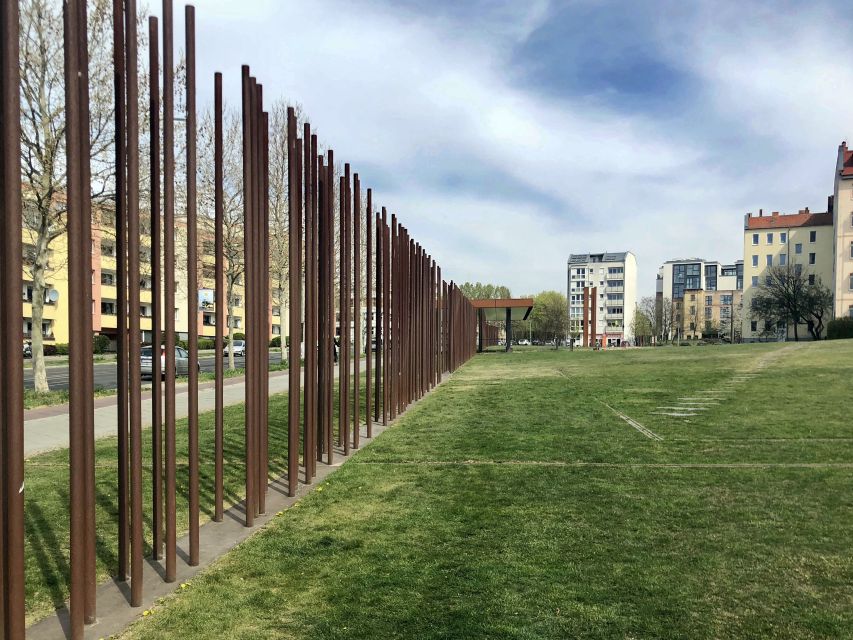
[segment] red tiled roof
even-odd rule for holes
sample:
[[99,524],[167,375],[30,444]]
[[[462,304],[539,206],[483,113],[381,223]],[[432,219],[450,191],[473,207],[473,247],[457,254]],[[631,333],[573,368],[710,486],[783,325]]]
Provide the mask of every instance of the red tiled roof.
[[840,172],[841,176],[853,176],[853,151],[847,149],[846,142],[842,142],[841,147],[843,154],[842,168]]
[[758,216],[753,215],[746,218],[746,229],[765,229],[799,227],[816,226],[830,226],[834,223],[830,212],[816,213],[804,212],[802,211],[796,214],[778,214]]

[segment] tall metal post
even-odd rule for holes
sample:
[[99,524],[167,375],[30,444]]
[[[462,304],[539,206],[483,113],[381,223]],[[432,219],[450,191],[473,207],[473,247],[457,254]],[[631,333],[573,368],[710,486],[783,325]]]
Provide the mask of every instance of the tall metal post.
[[166,582],[174,582],[176,578],[177,539],[176,504],[176,425],[175,360],[176,339],[175,328],[176,315],[175,274],[175,174],[174,139],[174,109],[173,0],[163,0],[163,189],[164,201],[163,205],[164,295],[164,312],[165,352],[163,356],[165,395],[164,399],[165,445],[165,511],[166,529],[165,546]]
[[300,146],[297,136],[297,123],[294,109],[288,106],[287,115],[288,176],[289,238],[289,346],[288,353],[289,383],[288,406],[288,494],[294,497],[298,488],[300,397],[300,354],[301,332],[301,271],[300,256],[301,234],[301,213],[299,203],[300,181],[298,175],[300,171],[300,157],[297,150]]
[[214,521],[222,522],[224,513],[224,490],[223,467],[224,443],[224,361],[223,357],[224,345],[224,329],[226,322],[226,300],[224,236],[224,229],[223,114],[222,74],[217,72],[214,76],[214,203],[215,309],[216,316],[215,325],[215,433],[214,454],[215,460],[214,487]]
[[318,284],[317,293],[318,323],[318,364],[317,399],[317,432],[318,436],[317,459],[321,460],[329,445],[326,435],[327,429],[326,425],[328,418],[326,411],[326,390],[327,386],[326,371],[329,364],[328,357],[329,347],[327,343],[328,331],[328,312],[327,307],[329,295],[326,272],[327,267],[326,238],[328,232],[326,220],[327,195],[326,184],[328,177],[328,171],[324,163],[323,157],[319,155],[317,167],[317,236],[318,240],[317,251]]
[[[253,102],[253,89],[248,66],[243,65],[242,72],[243,130],[244,242],[245,324],[248,338],[250,326],[250,316],[253,316],[251,306],[254,302],[252,287],[254,283],[253,262],[254,258],[253,236],[254,232],[253,205],[254,194],[252,164],[253,143],[252,136]],[[255,391],[253,387],[254,362],[251,356],[252,340],[258,338],[255,336],[247,341],[245,360],[246,391],[245,396],[245,475],[246,479],[245,524],[248,528],[254,525],[255,508],[254,417]]]
[[358,448],[360,443],[360,409],[361,403],[360,374],[361,340],[361,201],[361,191],[359,177],[356,172],[353,177],[353,197],[352,201],[353,211],[352,215],[353,233],[352,261],[353,275],[352,281],[353,285],[352,307],[353,313],[353,345],[352,350],[354,354],[353,372],[352,431],[352,443],[354,448]]
[[314,466],[316,458],[316,446],[314,439],[316,432],[312,412],[316,387],[315,363],[316,349],[315,345],[314,286],[314,234],[313,197],[313,172],[314,157],[311,152],[311,141],[310,124],[306,122],[303,127],[304,216],[305,233],[304,244],[305,248],[304,287],[305,294],[304,333],[303,403],[303,449],[304,479],[306,484],[311,484],[314,474]]
[[373,223],[372,190],[368,188],[367,192],[366,215],[365,219],[366,225],[366,245],[365,254],[366,266],[365,283],[366,287],[365,342],[366,367],[365,374],[365,411],[366,433],[367,438],[372,438],[372,428],[374,417],[373,413],[375,405],[372,393],[373,389],[372,372],[373,348],[373,314],[375,310],[373,272],[374,259],[373,248]]
[[113,51],[115,118],[115,186],[116,252],[117,274],[117,336],[116,340],[117,372],[117,481],[118,497],[117,501],[118,515],[118,580],[125,581],[128,576],[129,523],[128,502],[129,487],[128,466],[128,402],[127,273],[126,149],[125,112],[126,91],[125,82],[124,8],[123,0],[113,0]]
[[142,601],[143,540],[142,503],[142,440],[141,417],[141,373],[139,365],[141,354],[140,307],[140,240],[139,185],[139,136],[136,4],[135,0],[125,0],[125,39],[127,114],[127,223],[128,245],[128,304],[129,324],[128,335],[130,458],[130,503],[131,525],[130,548],[131,606],[140,606]]
[[22,206],[20,144],[21,136],[20,121],[19,2],[4,2],[0,8],[0,143],[0,217],[0,317],[5,328],[0,338],[0,357],[6,365],[0,373],[0,637],[9,640],[21,640],[25,637],[24,528],[24,446],[23,369],[20,360],[22,338],[20,284],[22,249],[20,210]]
[[186,101],[187,183],[187,276],[188,298],[188,442],[189,474],[189,566],[197,566],[199,562],[199,429],[198,404],[198,313],[197,204],[196,183],[197,179],[196,124],[196,66],[195,43],[195,9],[193,5],[186,5],[185,10]]
[[153,560],[159,560],[162,554],[163,540],[163,478],[162,385],[161,376],[154,374],[154,365],[158,364],[162,337],[161,325],[162,305],[161,265],[160,182],[160,126],[159,113],[160,109],[158,19],[152,15],[149,19],[149,95],[150,151],[149,161],[150,175],[150,218],[152,281],[152,339],[151,344],[152,360],[152,496]]

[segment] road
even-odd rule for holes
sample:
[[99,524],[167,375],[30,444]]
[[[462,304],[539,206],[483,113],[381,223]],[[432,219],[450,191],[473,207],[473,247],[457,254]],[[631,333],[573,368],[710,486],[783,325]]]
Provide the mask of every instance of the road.
[[[116,362],[94,363],[94,383],[96,387],[107,388],[115,388],[117,384],[117,369]],[[68,365],[62,366],[48,366],[47,371],[48,383],[51,390],[68,390],[69,380]],[[206,356],[199,359],[202,372],[213,372],[215,367],[215,356]],[[25,388],[33,389],[33,378],[31,365],[29,359],[24,366],[24,380]],[[281,362],[281,352],[270,352],[268,362],[277,364]],[[241,369],[244,365],[244,358],[235,357],[235,366]],[[143,381],[143,385],[150,385],[150,381]]]

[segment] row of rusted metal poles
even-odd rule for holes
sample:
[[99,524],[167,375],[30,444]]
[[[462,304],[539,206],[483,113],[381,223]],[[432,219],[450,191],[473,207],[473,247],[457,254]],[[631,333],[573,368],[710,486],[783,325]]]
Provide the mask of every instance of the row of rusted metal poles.
[[[340,176],[332,149],[322,154],[309,124],[303,123],[301,139],[294,109],[287,110],[288,227],[289,247],[289,327],[288,492],[298,491],[300,456],[304,482],[312,483],[320,460],[329,463],[359,447],[362,430],[372,438],[374,423],[387,424],[473,354],[476,319],[473,308],[458,288],[442,279],[440,267],[384,207],[376,213],[371,188],[363,209],[361,178],[346,164]],[[143,513],[143,468],[140,299],[141,225],[137,9],[135,0],[113,0],[118,337],[117,481],[118,580],[130,580],[130,604],[138,607],[143,602],[143,518],[151,515],[153,559],[164,562],[163,580],[173,582],[177,573],[176,335],[175,94],[173,0],[163,0],[161,44],[157,18],[149,18],[150,217],[153,307],[152,340],[152,514]],[[70,612],[70,637],[82,638],[85,624],[96,620],[94,405],[93,401],[91,244],[92,234],[86,1],[64,0],[64,16],[70,336]],[[243,509],[247,527],[265,512],[269,477],[269,389],[268,342],[270,337],[269,116],[264,110],[263,89],[245,65],[242,70],[245,327],[247,339],[244,428],[246,496]],[[0,314],[8,330],[0,337],[0,357],[4,363],[20,363],[20,307],[21,225],[18,3],[3,2],[0,21],[0,120],[3,146],[0,173],[3,233],[0,239]],[[0,369],[0,615],[3,639],[19,639],[24,635],[23,367],[9,364]],[[199,257],[197,252],[195,8],[186,6],[186,209],[189,379],[188,444],[189,565],[199,563],[198,285]],[[222,75],[214,75],[214,226],[216,337],[214,521],[224,519],[224,428],[222,355],[227,303],[225,299],[223,120]],[[165,383],[155,374],[161,357]],[[367,358],[363,386],[361,358]],[[162,44],[162,92],[159,59]]]

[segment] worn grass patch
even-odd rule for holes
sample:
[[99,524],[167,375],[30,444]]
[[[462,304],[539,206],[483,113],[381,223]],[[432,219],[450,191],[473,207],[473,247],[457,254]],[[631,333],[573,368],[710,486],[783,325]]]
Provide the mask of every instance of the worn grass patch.
[[[853,626],[853,561],[848,540],[853,523],[853,430],[849,382],[853,376],[853,341],[802,346],[765,345],[597,352],[526,352],[480,355],[331,477],[323,492],[308,496],[126,632],[126,638],[657,638],[825,638],[850,637]],[[702,391],[725,389],[726,399],[689,419],[656,415],[656,407]],[[624,413],[664,438],[650,441],[602,404]],[[732,385],[745,371],[755,376]]]

